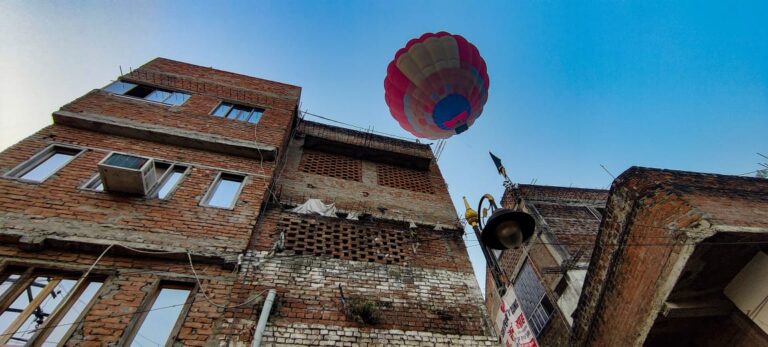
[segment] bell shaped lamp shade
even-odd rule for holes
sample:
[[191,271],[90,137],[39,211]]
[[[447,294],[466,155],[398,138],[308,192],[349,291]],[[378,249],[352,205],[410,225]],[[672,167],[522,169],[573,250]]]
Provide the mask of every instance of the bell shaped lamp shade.
[[500,250],[514,248],[518,247],[530,239],[535,230],[535,221],[532,216],[524,212],[514,211],[507,209],[497,209],[490,217],[482,231],[481,238],[484,245],[490,248]]

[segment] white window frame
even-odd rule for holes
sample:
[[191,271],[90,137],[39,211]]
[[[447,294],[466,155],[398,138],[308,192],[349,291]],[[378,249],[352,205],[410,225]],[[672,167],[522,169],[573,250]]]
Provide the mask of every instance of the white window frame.
[[[150,191],[148,197],[155,199],[166,201],[166,200],[170,200],[173,195],[180,186],[182,182],[187,176],[190,172],[191,166],[185,164],[168,162],[157,160],[155,160],[155,164],[160,163],[169,165],[168,169],[158,179],[154,186]],[[169,179],[170,173],[177,167],[184,167],[184,170],[181,172],[182,176],[179,180],[169,191],[165,198],[160,198],[159,193],[161,186]]]
[[[243,189],[246,183],[248,176],[242,174],[230,172],[218,172],[212,183],[209,186],[199,205],[205,207],[217,208],[222,209],[233,210],[236,206]],[[223,175],[227,175],[243,177],[236,193],[232,201],[228,207],[224,207],[212,205],[209,204],[209,200],[212,196],[212,194],[218,187]]]
[[[225,100],[221,100],[209,113],[210,116],[217,118],[229,120],[236,121],[243,123],[252,124],[254,125],[259,123],[267,109],[263,107],[247,104]],[[235,106],[248,107],[253,109],[249,115],[248,119],[242,121],[240,120],[227,118],[227,116]],[[217,116],[213,113],[224,103],[231,104],[230,110],[223,116]],[[256,110],[261,110],[261,114],[258,121],[254,123],[249,122],[250,118]]]
[[97,180],[101,182],[102,186],[104,184],[101,180],[100,174],[98,172],[93,175],[84,183],[78,189],[85,190],[99,193],[103,193],[107,191],[103,189],[102,190],[98,190],[94,188],[91,187]]
[[129,334],[126,336],[124,345],[129,346],[133,343],[144,322],[155,303],[160,293],[164,288],[175,289],[185,289],[190,291],[183,306],[169,334],[169,338],[165,342],[164,346],[171,346],[177,339],[183,325],[188,317],[188,313],[195,300],[196,294],[199,290],[195,283],[182,280],[167,280],[163,278],[156,282],[150,295],[146,297],[140,306],[139,311],[129,324]]
[[[77,146],[57,144],[51,144],[35,154],[27,160],[18,165],[6,173],[4,177],[24,182],[36,184],[40,184],[46,181],[79,156],[85,152],[84,148]],[[57,149],[63,149],[77,152],[69,159],[58,166],[42,179],[38,181],[23,178],[21,177],[36,168],[56,153]]]
[[[116,80],[101,88],[101,90],[114,96],[128,99],[133,100],[137,100],[153,104],[166,106],[167,107],[179,107],[183,105],[192,97],[192,93],[187,92],[169,88],[155,86],[153,85],[129,81]],[[106,88],[117,82],[129,83],[137,85],[134,88],[141,86],[145,87],[152,88],[156,91],[158,90],[167,91],[173,93],[180,93],[188,95],[188,96],[184,102],[178,105],[171,104],[147,99],[128,95],[115,93],[110,91],[107,91]]]

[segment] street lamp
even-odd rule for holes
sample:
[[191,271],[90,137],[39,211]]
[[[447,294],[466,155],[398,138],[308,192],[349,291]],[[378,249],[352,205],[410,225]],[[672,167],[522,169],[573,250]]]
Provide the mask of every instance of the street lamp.
[[[536,224],[534,219],[527,213],[498,207],[493,197],[489,194],[484,194],[480,200],[476,211],[471,208],[467,199],[463,197],[466,209],[465,218],[475,232],[499,293],[503,295],[506,289],[507,280],[496,259],[489,249],[501,250],[519,247],[533,236]],[[482,210],[483,200],[488,200],[491,215],[483,226],[483,219],[487,214],[487,210]],[[478,211],[482,211],[483,216],[478,216]]]

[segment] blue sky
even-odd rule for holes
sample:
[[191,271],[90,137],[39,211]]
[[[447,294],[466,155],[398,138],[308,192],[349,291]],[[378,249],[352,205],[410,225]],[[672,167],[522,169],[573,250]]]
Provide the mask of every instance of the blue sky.
[[[0,12],[0,149],[11,145],[51,122],[50,113],[65,103],[119,76],[119,65],[126,71],[159,56],[303,86],[302,108],[307,111],[384,132],[408,136],[389,115],[383,96],[384,70],[398,48],[423,33],[444,30],[464,36],[478,47],[487,63],[490,77],[489,98],[483,115],[468,132],[450,139],[439,163],[458,209],[463,195],[467,195],[474,204],[485,191],[501,196],[502,184],[486,152],[490,150],[502,158],[512,179],[526,184],[536,178],[539,184],[606,188],[613,179],[599,167],[602,163],[615,175],[634,165],[738,175],[758,169],[756,152],[768,153],[768,1],[705,2],[547,1],[465,2],[363,1],[195,2],[191,1],[73,2],[1,1]],[[484,267],[477,243],[470,234],[468,244],[476,270]]]

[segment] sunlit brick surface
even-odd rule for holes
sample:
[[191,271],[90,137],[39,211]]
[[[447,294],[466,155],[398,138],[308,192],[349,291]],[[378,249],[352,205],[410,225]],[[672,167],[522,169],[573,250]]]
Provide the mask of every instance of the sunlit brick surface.
[[434,194],[435,191],[430,179],[428,172],[415,170],[382,164],[377,164],[377,175],[378,184],[380,185],[423,193]]
[[403,254],[415,240],[407,240],[404,232],[400,232],[392,230],[376,230],[359,224],[318,221],[303,219],[282,218],[278,226],[285,229],[285,234],[286,249],[294,251],[298,255],[309,254],[320,256],[324,255],[339,259],[375,262],[381,262],[389,264],[402,264],[405,259]]
[[356,159],[317,151],[313,151],[305,150],[302,156],[300,167],[301,171],[309,173],[327,176],[346,180],[361,181],[362,177],[362,162]]

